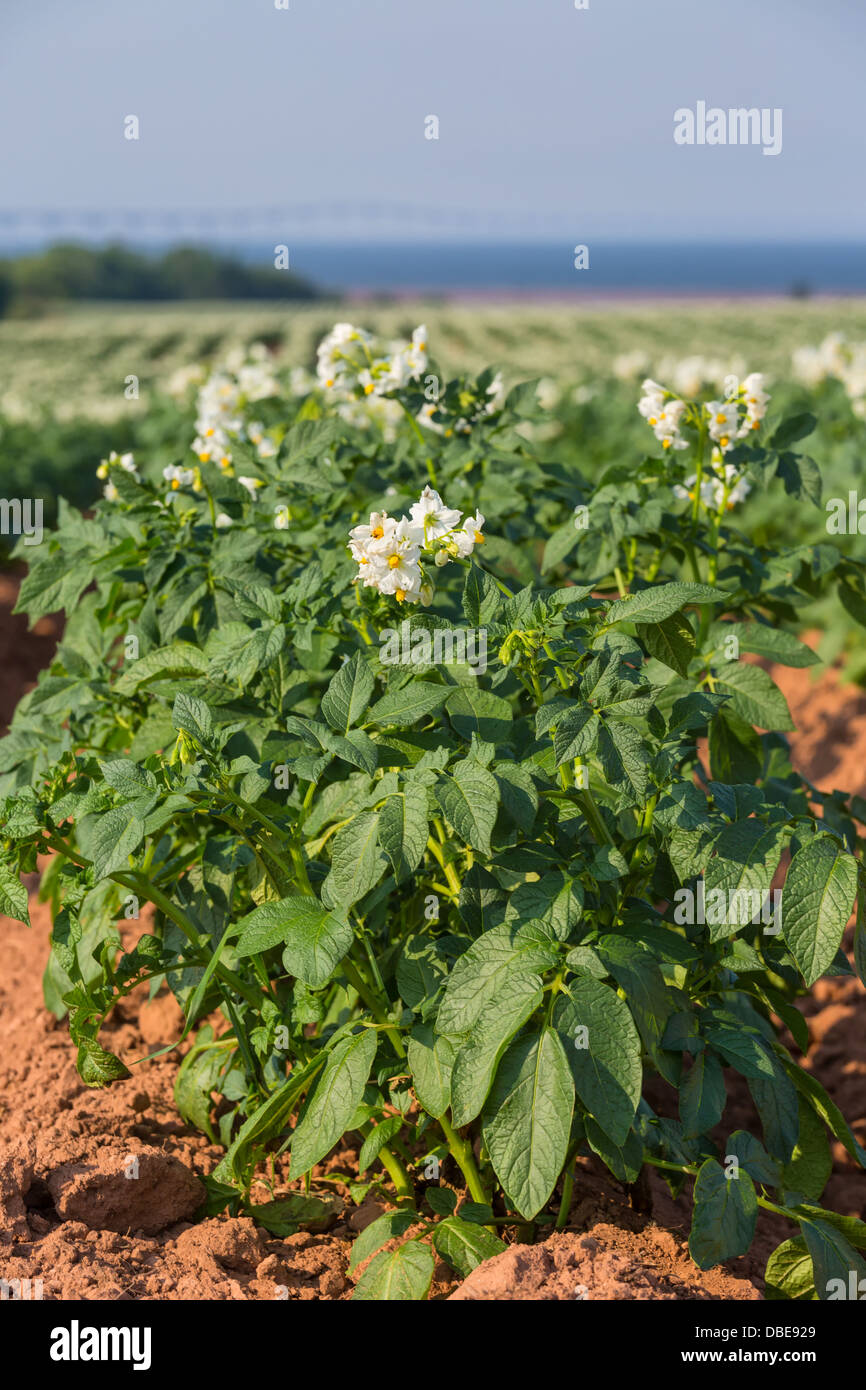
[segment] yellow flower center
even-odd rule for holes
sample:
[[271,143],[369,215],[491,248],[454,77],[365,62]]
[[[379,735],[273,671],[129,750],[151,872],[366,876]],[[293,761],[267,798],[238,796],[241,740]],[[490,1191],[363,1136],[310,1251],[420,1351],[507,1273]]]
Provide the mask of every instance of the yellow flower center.
[[208,462],[211,456],[210,451],[201,451],[198,455],[200,462],[204,463]]
[[656,426],[658,422],[657,417],[653,416],[654,417],[649,417],[648,423],[652,426]]
[[405,590],[401,589],[397,589],[395,595],[398,602],[402,602],[405,600],[406,594]]
[[374,390],[374,383],[367,383],[364,387],[365,394],[370,395]]
[[394,569],[398,567],[400,563],[400,559],[399,555],[395,554],[388,557],[388,564],[389,568]]
[[720,424],[726,424],[726,415],[722,414],[718,414],[716,417],[716,422]]
[[751,427],[754,430],[760,428],[760,421],[756,419],[752,422]]
[[382,538],[383,534],[383,529],[380,525],[371,530],[371,538],[376,539]]
[[662,440],[663,448],[668,449],[671,447],[672,441],[669,439]]
[[207,427],[204,432],[205,437],[212,437],[215,433],[215,427]]
[[730,442],[729,436],[725,435],[720,438],[720,444],[722,448],[726,448]]
[[485,538],[479,531],[475,530],[474,533],[474,537],[475,543],[479,544],[483,543]]
[[176,478],[171,479],[171,490],[178,490],[180,486],[179,480]]

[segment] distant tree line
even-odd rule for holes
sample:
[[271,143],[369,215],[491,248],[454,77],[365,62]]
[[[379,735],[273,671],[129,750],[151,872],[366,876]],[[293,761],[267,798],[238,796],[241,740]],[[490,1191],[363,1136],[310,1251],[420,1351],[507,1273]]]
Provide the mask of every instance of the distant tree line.
[[179,246],[159,255],[146,255],[116,243],[98,249],[73,243],[54,245],[45,251],[0,262],[0,315],[9,311],[26,313],[54,301],[86,300],[121,301],[212,300],[308,300],[319,297],[318,289],[290,271],[247,265],[235,257],[192,246]]

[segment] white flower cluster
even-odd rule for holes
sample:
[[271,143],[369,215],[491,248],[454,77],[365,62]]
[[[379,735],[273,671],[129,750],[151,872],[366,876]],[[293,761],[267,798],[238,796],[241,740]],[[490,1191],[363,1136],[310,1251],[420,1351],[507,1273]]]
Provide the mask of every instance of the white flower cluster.
[[432,586],[425,582],[421,559],[431,557],[436,567],[441,567],[454,558],[469,558],[476,544],[483,543],[484,516],[478,511],[461,522],[462,512],[446,507],[438,492],[427,485],[407,517],[393,518],[383,511],[370,514],[369,525],[358,525],[350,531],[349,548],[359,567],[357,578],[364,586],[376,588],[380,593],[394,596],[398,602],[429,604],[432,600]]
[[638,410],[652,428],[655,436],[662,444],[665,449],[683,449],[688,447],[688,441],[681,435],[681,422],[686,409],[686,402],[675,397],[663,386],[651,379],[646,379],[641,386],[643,394],[638,404]]
[[849,343],[840,332],[828,334],[818,347],[801,347],[793,353],[793,370],[797,379],[812,389],[830,377],[841,381],[851,402],[853,411],[861,418],[866,418],[866,342]]
[[191,446],[201,463],[215,462],[227,472],[232,466],[231,437],[246,438],[255,445],[259,458],[273,457],[276,452],[276,443],[265,435],[263,426],[257,422],[244,426],[243,405],[279,394],[279,385],[270,368],[268,351],[262,343],[251,347],[248,357],[241,349],[234,349],[226,358],[223,364],[212,372],[199,390],[197,402],[196,436]]
[[317,379],[322,388],[343,397],[353,397],[359,394],[380,396],[406,386],[410,381],[418,380],[427,365],[427,328],[422,325],[415,329],[410,342],[400,340],[387,346],[376,341],[370,333],[347,323],[337,323],[317,348]]
[[770,398],[764,389],[764,376],[760,373],[749,373],[742,382],[734,375],[727,378],[724,385],[725,397],[724,401],[712,401],[707,403],[704,408],[709,420],[709,436],[719,447],[723,453],[734,447],[737,440],[748,436],[750,432],[758,429],[763,421]]
[[[700,488],[700,498],[704,506],[715,511],[730,510],[738,503],[744,500],[751,490],[751,486],[735,465],[723,462],[721,451],[717,448],[712,451],[711,473],[702,477]],[[693,474],[685,480],[683,485],[678,484],[673,487],[674,495],[680,499],[694,501],[697,475]]]
[[96,470],[96,477],[104,482],[103,495],[107,501],[116,501],[119,495],[116,485],[110,479],[110,471],[116,467],[131,475],[136,482],[140,482],[140,476],[134,464],[134,456],[130,451],[119,456],[115,451],[111,451],[108,458],[101,461]]
[[764,388],[764,376],[760,373],[750,373],[741,382],[738,376],[729,374],[724,383],[724,399],[708,401],[699,407],[693,407],[668,389],[652,379],[643,381],[639,410],[664,448],[680,450],[688,447],[689,442],[682,434],[683,424],[698,424],[700,410],[706,421],[709,438],[723,454],[735,447],[737,441],[746,437],[759,427],[764,418],[770,398]]

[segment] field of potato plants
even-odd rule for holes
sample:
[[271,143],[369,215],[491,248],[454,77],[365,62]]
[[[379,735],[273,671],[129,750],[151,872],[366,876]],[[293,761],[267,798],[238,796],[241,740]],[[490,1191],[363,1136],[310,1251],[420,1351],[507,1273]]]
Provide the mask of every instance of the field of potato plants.
[[[26,566],[16,608],[33,626],[64,613],[61,641],[0,742],[0,912],[22,924],[47,907],[52,921],[43,1002],[73,1046],[87,1096],[141,1093],[151,1066],[174,1066],[173,1122],[205,1144],[199,1220],[238,1219],[281,1242],[332,1229],[336,1210],[366,1203],[375,1219],[347,1225],[341,1296],[370,1301],[438,1299],[508,1254],[576,1231],[587,1180],[611,1187],[635,1214],[634,1241],[655,1197],[687,1206],[688,1263],[697,1279],[753,1261],[752,1298],[845,1299],[866,1275],[864,1113],[846,1115],[807,1056],[810,1010],[827,989],[866,982],[861,854],[866,798],[815,784],[791,755],[797,729],[778,677],[840,659],[848,681],[865,674],[866,556],[857,523],[866,421],[866,310],[794,303],[766,309],[658,306],[626,310],[433,308],[420,324],[405,306],[342,309],[358,323],[336,322],[322,309],[82,314],[0,330],[0,437],[6,494],[42,495],[57,524],[11,553]],[[143,1061],[112,1044],[132,1000],[169,998],[181,1021],[174,1037]],[[833,1174],[858,1175],[860,1207],[833,1200]]]

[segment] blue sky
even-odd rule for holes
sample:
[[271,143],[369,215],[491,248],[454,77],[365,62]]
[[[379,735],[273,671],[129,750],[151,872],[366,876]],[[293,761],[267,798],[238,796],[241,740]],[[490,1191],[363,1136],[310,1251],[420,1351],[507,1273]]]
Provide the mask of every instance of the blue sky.
[[[341,238],[438,235],[443,228],[423,223],[425,207],[454,220],[455,235],[568,239],[858,238],[866,234],[866,124],[860,104],[866,42],[866,6],[856,0],[592,0],[583,12],[569,0],[291,0],[288,12],[264,0],[2,0],[0,10],[0,207],[233,209],[241,212],[297,203],[316,205],[316,217],[294,233]],[[782,108],[784,145],[777,159],[751,147],[679,147],[673,141],[673,112],[702,100],[712,105]],[[140,117],[140,141],[123,140],[123,117]],[[424,117],[439,116],[440,140],[424,140]],[[398,202],[416,208],[415,220],[381,209]]]

